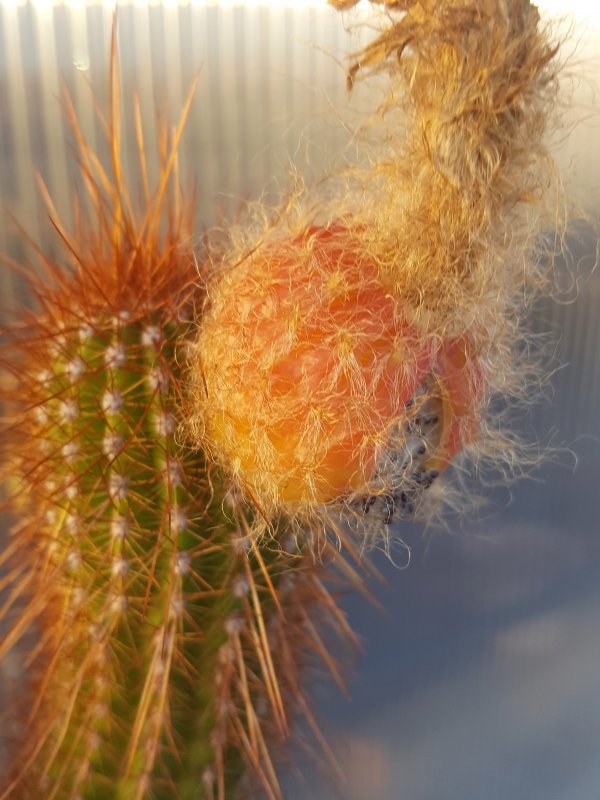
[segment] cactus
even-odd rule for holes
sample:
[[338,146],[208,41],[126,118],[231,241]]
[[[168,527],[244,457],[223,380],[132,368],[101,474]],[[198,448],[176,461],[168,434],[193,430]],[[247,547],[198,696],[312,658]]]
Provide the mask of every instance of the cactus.
[[[316,653],[340,683],[339,669],[312,618],[315,614],[344,638],[349,633],[312,551],[329,558],[335,538],[354,553],[349,527],[385,536],[394,517],[433,516],[444,489],[427,491],[457,454],[471,445],[477,470],[484,456],[508,471],[522,453],[494,411],[497,397],[526,398],[530,364],[523,364],[521,318],[528,303],[549,283],[542,253],[533,243],[548,218],[552,165],[542,140],[555,90],[554,49],[528,0],[383,2],[399,18],[359,55],[348,82],[367,72],[388,72],[392,88],[371,122],[382,133],[368,168],[347,170],[331,197],[298,198],[258,232],[251,226],[201,263],[198,277],[190,243],[193,205],[178,189],[177,149],[190,99],[170,144],[161,134],[161,176],[153,193],[144,174],[145,211],[136,215],[121,175],[116,68],[113,58],[109,175],[76,132],[93,221],[68,234],[43,191],[71,269],[41,256],[46,281],[32,283],[39,309],[23,315],[5,350],[4,367],[14,378],[7,404],[12,509],[17,519],[7,551],[5,614],[12,615],[0,656],[33,631],[37,640],[25,659],[29,684],[15,716],[23,729],[3,795],[73,798],[232,798],[247,769],[269,799],[281,797],[273,760],[297,710],[318,734],[301,681],[303,666]],[[354,569],[340,561],[347,580],[360,585]],[[139,152],[144,173],[145,149],[138,115]],[[358,0],[329,0],[347,9]]]
[[[9,621],[0,656],[20,647],[26,690],[9,708],[16,741],[11,743],[13,771],[5,779],[0,796],[107,799],[232,797],[245,772],[271,798],[281,797],[274,765],[274,748],[288,735],[291,718],[299,710],[317,731],[303,688],[302,671],[314,653],[320,654],[336,679],[342,681],[313,613],[345,638],[348,627],[325,587],[323,571],[275,518],[268,520],[272,539],[260,543],[250,535],[254,512],[204,452],[186,445],[188,345],[195,311],[202,306],[202,285],[191,248],[194,203],[178,187],[177,150],[192,95],[170,140],[161,132],[161,171],[153,193],[144,174],[146,207],[136,215],[121,176],[116,58],[113,48],[109,134],[113,170],[105,170],[80,136],[71,101],[65,105],[79,145],[82,172],[94,214],[87,224],[82,216],[74,236],[64,228],[45,189],[43,193],[63,246],[63,260],[55,263],[39,252],[44,278],[29,278],[37,309],[22,313],[5,346],[2,364],[12,383],[5,399],[10,508],[16,519],[4,557],[8,588],[1,612]],[[138,124],[139,152],[145,158],[143,135]]]

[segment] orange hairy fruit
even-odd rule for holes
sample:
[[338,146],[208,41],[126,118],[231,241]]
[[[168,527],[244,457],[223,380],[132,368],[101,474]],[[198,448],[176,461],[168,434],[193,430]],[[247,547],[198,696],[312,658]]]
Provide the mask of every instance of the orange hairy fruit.
[[278,502],[327,502],[349,491],[361,491],[372,475],[377,450],[392,425],[397,423],[428,368],[431,357],[381,279],[377,265],[364,252],[360,242],[350,229],[337,222],[328,227],[310,228],[296,238],[267,244],[221,275],[209,291],[210,305],[204,317],[198,341],[198,355],[203,377],[205,431],[215,458],[230,465],[238,478],[257,495]]
[[424,485],[422,471],[438,474],[475,434],[480,376],[471,339],[464,336],[442,342],[418,333],[373,258],[365,250],[357,232],[339,222],[325,227],[311,227],[296,237],[265,244],[219,275],[208,289],[209,300],[197,341],[197,365],[202,376],[198,391],[203,442],[217,462],[226,465],[254,499],[266,504],[326,503],[351,493],[372,493],[373,480],[397,486],[403,475],[390,472],[389,452],[408,447],[420,407],[428,407],[428,418],[436,424],[420,433],[426,454],[417,460],[410,456],[405,479]]

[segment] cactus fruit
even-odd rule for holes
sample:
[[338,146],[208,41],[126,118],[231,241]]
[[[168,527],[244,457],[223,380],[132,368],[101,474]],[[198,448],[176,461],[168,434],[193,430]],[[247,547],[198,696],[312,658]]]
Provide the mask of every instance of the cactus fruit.
[[[146,192],[147,208],[135,214],[122,178],[118,131],[119,105],[113,56],[111,124],[109,130],[113,174],[105,170],[80,136],[71,103],[66,104],[79,145],[82,171],[94,217],[71,235],[61,223],[45,190],[45,198],[64,247],[60,264],[40,255],[44,278],[29,280],[38,308],[22,314],[3,351],[2,368],[12,381],[5,403],[7,454],[5,467],[11,482],[9,508],[16,519],[3,559],[9,591],[1,612],[9,621],[0,656],[14,650],[21,661],[26,689],[9,709],[16,740],[11,746],[11,771],[0,788],[0,797],[43,797],[47,800],[232,797],[246,767],[267,798],[281,797],[273,764],[275,747],[288,733],[290,717],[299,710],[315,728],[302,683],[302,670],[313,653],[321,654],[337,680],[340,675],[313,614],[345,639],[348,627],[324,585],[324,570],[279,530],[279,540],[260,545],[248,536],[254,512],[203,451],[189,447],[182,432],[188,414],[186,358],[194,308],[201,305],[201,289],[190,243],[194,206],[177,185],[177,149],[192,96],[171,139],[161,132],[161,170],[156,190]],[[139,153],[145,153],[140,125]]]
[[[424,486],[467,441],[459,421],[465,417],[477,392],[477,359],[465,357],[467,342],[454,341],[436,349],[408,323],[375,264],[367,255],[350,227],[337,222],[325,227],[312,227],[290,241],[276,241],[250,254],[246,260],[225,272],[209,290],[210,305],[202,320],[196,348],[197,422],[210,443],[215,460],[233,465],[234,476],[267,510],[325,504],[351,492],[373,500],[383,487],[392,499],[391,483],[406,495],[410,482]],[[430,410],[424,414],[421,386],[431,386]],[[414,453],[411,448],[421,418],[426,419]],[[403,451],[407,456],[393,463],[384,454]],[[384,469],[389,472],[386,483],[379,488]],[[400,418],[412,424],[398,427]],[[428,450],[421,459],[419,447]]]

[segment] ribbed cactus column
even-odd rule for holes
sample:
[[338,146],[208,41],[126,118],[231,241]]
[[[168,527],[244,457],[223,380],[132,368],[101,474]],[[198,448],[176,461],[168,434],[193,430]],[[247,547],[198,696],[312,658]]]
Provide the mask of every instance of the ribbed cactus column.
[[[53,365],[45,373],[38,406],[41,472],[48,476],[41,486],[46,513],[47,562],[39,579],[56,587],[57,620],[46,631],[59,657],[48,673],[48,690],[65,695],[57,707],[65,710],[47,721],[48,746],[43,748],[51,783],[79,790],[91,782],[95,796],[115,796],[109,780],[123,763],[122,796],[140,797],[152,771],[167,709],[169,673],[181,667],[176,661],[198,653],[201,637],[188,620],[196,616],[195,599],[202,591],[194,565],[206,540],[200,533],[209,502],[205,475],[178,453],[173,440],[180,420],[175,404],[174,346],[181,328],[162,311],[132,319],[135,311],[115,309],[112,319],[97,318],[81,327],[76,315],[63,317],[64,328],[47,349],[56,353]],[[221,547],[222,574],[231,571],[231,552]],[[178,692],[187,693],[183,680]]]
[[[83,309],[65,310],[58,331],[50,321],[39,326],[38,339],[28,337],[21,362],[36,414],[24,422],[25,448],[19,459],[21,488],[31,494],[24,533],[37,543],[33,597],[27,612],[37,617],[44,660],[37,687],[30,769],[36,780],[30,788],[50,797],[130,798],[155,797],[198,798],[202,780],[221,784],[220,796],[226,796],[225,786],[235,786],[244,765],[241,756],[252,754],[263,771],[270,762],[255,704],[262,702],[262,716],[286,726],[280,690],[264,628],[277,599],[284,616],[289,588],[277,575],[302,557],[281,553],[248,553],[242,544],[244,512],[224,496],[224,488],[201,455],[179,446],[175,438],[182,419],[178,347],[184,327],[168,308],[138,315],[125,309],[104,320],[100,315],[82,325]],[[37,602],[44,607],[43,615],[34,613]],[[41,363],[50,365],[40,374]]]
[[[5,403],[8,418],[6,470],[11,484],[10,508],[17,521],[4,556],[8,593],[1,611],[8,619],[8,632],[0,646],[0,658],[14,648],[23,652],[24,704],[10,709],[20,730],[11,755],[12,772],[0,784],[0,797],[43,797],[47,800],[113,800],[230,798],[246,771],[269,798],[280,798],[271,747],[288,734],[290,716],[300,710],[314,725],[302,688],[301,672],[311,653],[321,655],[336,678],[338,670],[310,616],[312,612],[343,633],[345,621],[328,594],[313,558],[273,540],[258,542],[251,534],[253,513],[203,452],[186,444],[188,342],[193,340],[192,314],[202,307],[203,296],[191,247],[192,206],[176,186],[177,148],[186,112],[169,149],[163,136],[162,171],[154,194],[146,188],[146,208],[134,215],[123,183],[118,144],[118,102],[114,94],[110,133],[112,178],[76,132],[93,216],[71,236],[45,197],[64,246],[64,259],[57,264],[41,255],[43,278],[30,280],[37,310],[22,313],[2,356],[2,370],[12,376]],[[277,520],[261,520],[275,534]],[[18,643],[33,634],[34,648]]]

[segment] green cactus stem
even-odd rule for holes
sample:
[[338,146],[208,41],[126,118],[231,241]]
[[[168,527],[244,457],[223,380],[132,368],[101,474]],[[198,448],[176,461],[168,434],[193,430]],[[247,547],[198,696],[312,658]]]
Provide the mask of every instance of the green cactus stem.
[[[71,235],[62,225],[45,190],[44,194],[66,257],[56,264],[39,253],[44,275],[30,284],[38,304],[35,312],[23,312],[2,354],[3,371],[12,377],[5,402],[11,513],[16,520],[4,556],[7,595],[0,612],[8,621],[0,655],[21,651],[27,689],[11,710],[19,734],[12,744],[12,771],[0,786],[0,797],[43,797],[47,800],[113,800],[230,798],[246,772],[269,799],[281,797],[273,754],[288,734],[291,719],[298,710],[315,726],[301,681],[304,667],[315,653],[340,681],[338,668],[311,617],[317,615],[344,637],[347,626],[323,582],[323,568],[291,545],[258,543],[249,536],[253,512],[203,453],[186,446],[186,364],[191,315],[203,302],[191,246],[193,204],[177,186],[177,149],[192,96],[167,148],[165,135],[160,179],[142,214],[135,215],[122,179],[118,141],[119,105],[113,56],[110,138],[112,170],[105,171],[79,134],[72,106],[67,99],[94,218]],[[138,125],[140,154],[146,152]]]

